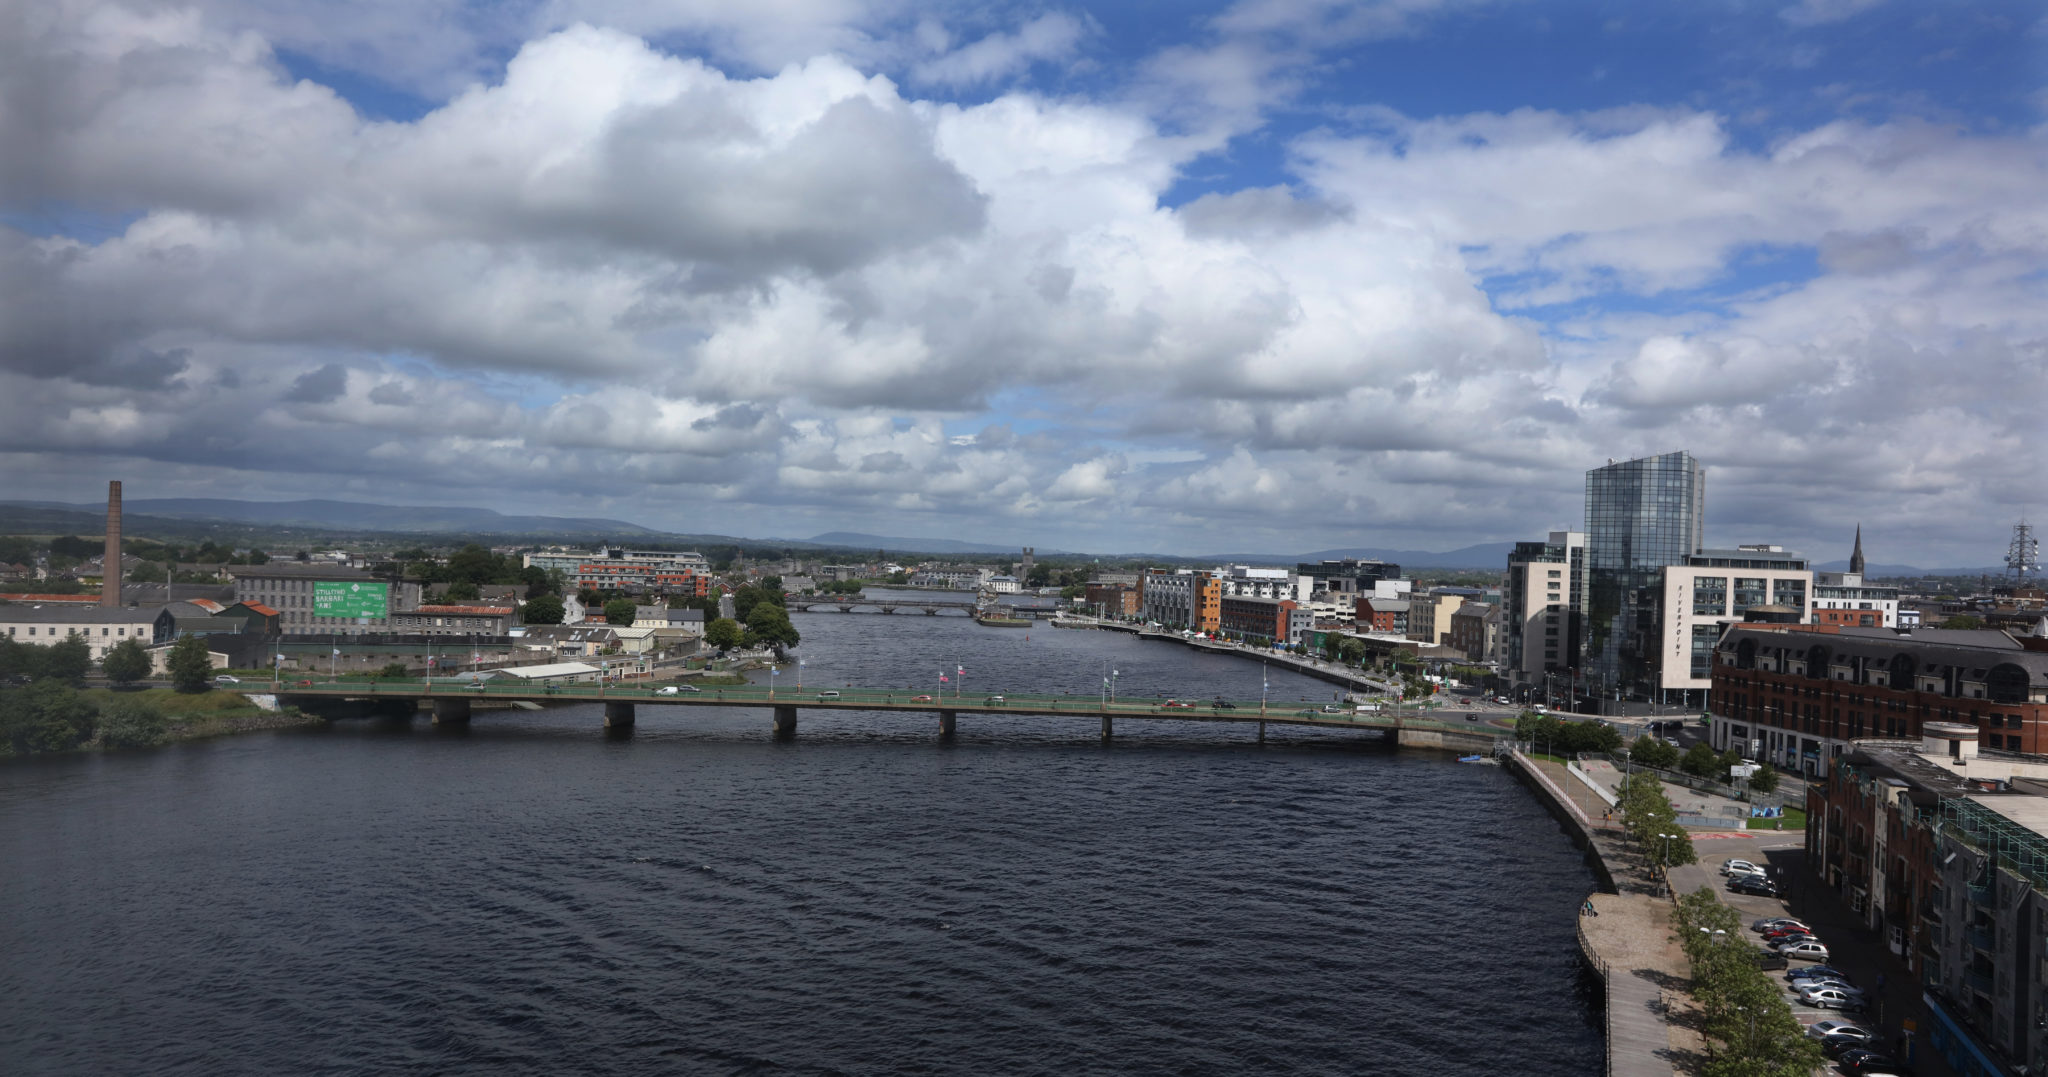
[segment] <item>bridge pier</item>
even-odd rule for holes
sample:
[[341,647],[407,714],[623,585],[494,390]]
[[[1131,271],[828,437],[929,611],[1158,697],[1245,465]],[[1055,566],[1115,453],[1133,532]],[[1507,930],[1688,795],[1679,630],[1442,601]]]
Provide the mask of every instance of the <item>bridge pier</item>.
[[949,739],[955,736],[956,730],[956,712],[942,709],[939,713],[939,734],[942,739]]
[[797,727],[797,707],[789,705],[778,705],[773,708],[773,731],[776,739],[794,739]]
[[604,703],[605,728],[619,728],[630,727],[635,724],[635,703],[620,701],[608,701]]
[[1262,746],[1266,743],[1266,723],[1263,719],[1258,722],[1258,744]]
[[437,698],[432,701],[432,720],[434,725],[455,724],[467,724],[471,718],[471,707],[469,698]]
[[1108,715],[1104,715],[1101,720],[1100,740],[1106,744],[1112,741],[1113,735],[1113,721],[1112,717]]

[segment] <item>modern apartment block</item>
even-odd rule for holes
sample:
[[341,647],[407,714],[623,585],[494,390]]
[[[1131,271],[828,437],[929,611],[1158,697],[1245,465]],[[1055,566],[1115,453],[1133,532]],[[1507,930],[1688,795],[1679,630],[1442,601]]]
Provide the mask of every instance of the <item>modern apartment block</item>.
[[1580,667],[1588,573],[1587,535],[1579,531],[1553,531],[1544,542],[1519,542],[1509,554],[1507,580],[1504,590],[1502,657],[1505,673],[1517,684],[1538,683],[1548,675],[1569,674]]
[[1686,557],[1703,546],[1705,478],[1703,467],[1687,452],[1681,451],[1610,464],[1586,474],[1585,527],[1589,573],[1586,636],[1586,668],[1596,694],[1643,694],[1647,688],[1655,594],[1663,567],[1685,564]]
[[1774,606],[1779,622],[1802,623],[1809,622],[1814,579],[1807,560],[1778,546],[1757,544],[1726,550],[1701,550],[1687,556],[1684,564],[1663,568],[1653,612],[1655,645],[1646,654],[1650,686],[1660,700],[1690,704],[1703,703],[1712,683],[1713,657],[1718,640],[1728,624],[1750,620],[1750,612]]
[[1171,571],[1155,569],[1147,572],[1140,578],[1140,602],[1145,618],[1171,628],[1214,633],[1220,628],[1222,589],[1221,581],[1208,573],[1185,569]]

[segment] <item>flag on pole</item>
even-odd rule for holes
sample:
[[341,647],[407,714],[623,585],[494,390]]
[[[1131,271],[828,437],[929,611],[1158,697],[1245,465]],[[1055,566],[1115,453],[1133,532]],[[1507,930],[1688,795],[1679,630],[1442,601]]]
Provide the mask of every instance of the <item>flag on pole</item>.
[[956,666],[956,674],[964,676],[964,666]]
[[339,648],[335,647],[332,652],[333,655],[338,657],[340,653]]
[[950,683],[948,677],[942,673],[938,679],[943,683]]

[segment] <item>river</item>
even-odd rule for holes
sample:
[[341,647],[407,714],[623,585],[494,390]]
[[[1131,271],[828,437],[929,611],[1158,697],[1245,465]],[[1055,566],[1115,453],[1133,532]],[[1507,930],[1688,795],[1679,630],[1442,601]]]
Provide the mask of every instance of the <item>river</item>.
[[[794,741],[772,742],[763,711],[644,708],[630,736],[606,737],[595,705],[480,714],[468,729],[366,720],[125,753],[0,763],[0,1072],[106,1074],[1478,1074],[1591,1075],[1602,1071],[1596,992],[1575,954],[1575,907],[1593,883],[1577,852],[1531,795],[1499,769],[1366,746],[1352,734],[1275,728],[1261,749],[1252,726],[1125,720],[1105,748],[1093,720],[960,715],[958,738],[941,745],[928,716],[804,712]],[[804,686],[937,686],[965,666],[967,691],[1100,691],[1104,669],[1131,695],[1258,696],[1259,664],[1111,632],[984,628],[956,616],[798,613]],[[1267,690],[1275,700],[1328,700],[1332,686],[1275,668]]]

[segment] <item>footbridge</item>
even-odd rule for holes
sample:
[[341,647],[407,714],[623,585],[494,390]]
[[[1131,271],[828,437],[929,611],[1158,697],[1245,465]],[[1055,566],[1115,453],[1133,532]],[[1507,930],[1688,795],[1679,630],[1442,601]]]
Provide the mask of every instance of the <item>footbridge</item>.
[[1475,721],[1448,721],[1405,711],[1267,706],[1258,701],[1116,698],[1013,693],[945,695],[874,689],[804,690],[759,686],[633,688],[580,684],[546,686],[429,684],[415,681],[354,681],[343,679],[274,686],[241,685],[245,692],[275,691],[279,702],[316,714],[346,703],[394,704],[405,710],[431,710],[435,723],[469,723],[478,703],[519,702],[550,704],[585,702],[602,704],[606,728],[631,727],[645,708],[663,708],[684,717],[692,707],[750,707],[768,712],[774,736],[795,737],[800,710],[892,713],[932,722],[941,738],[953,735],[961,718],[994,723],[1013,720],[1098,722],[1102,741],[1112,741],[1117,719],[1256,723],[1262,744],[1268,724],[1377,732],[1400,746],[1438,749],[1463,753],[1490,752],[1510,731]]
[[[879,598],[852,596],[792,597],[786,599],[785,608],[790,612],[827,612],[888,614],[920,612],[927,616],[954,615],[972,618],[981,607],[971,601],[933,600],[897,597]],[[1003,610],[1008,616],[1050,618],[1058,612],[1052,607],[1041,608],[997,602],[995,606]]]

